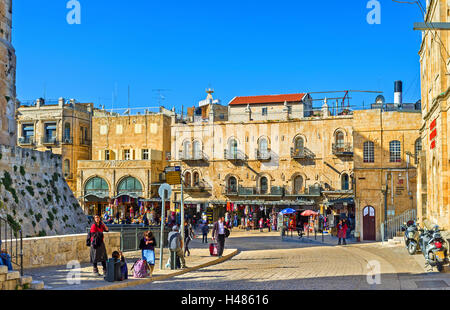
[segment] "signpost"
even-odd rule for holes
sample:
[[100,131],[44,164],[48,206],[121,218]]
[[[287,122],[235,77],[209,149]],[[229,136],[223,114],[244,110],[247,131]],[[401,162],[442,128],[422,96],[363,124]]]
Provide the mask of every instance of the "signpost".
[[165,207],[165,203],[166,199],[169,199],[171,194],[172,190],[169,184],[165,183],[160,186],[158,191],[159,195],[160,196],[162,201],[161,216],[161,223],[160,244],[160,270],[164,269],[163,268],[163,251],[164,237]]

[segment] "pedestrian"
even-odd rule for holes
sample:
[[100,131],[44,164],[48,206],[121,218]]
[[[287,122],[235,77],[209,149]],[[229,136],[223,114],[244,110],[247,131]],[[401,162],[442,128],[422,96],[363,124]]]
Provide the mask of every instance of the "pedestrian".
[[271,221],[269,216],[266,221],[266,224],[268,228],[268,232],[272,231],[271,230]]
[[263,227],[264,224],[264,221],[262,217],[261,217],[259,221],[259,224],[260,232],[263,232],[264,225]]
[[214,223],[213,227],[212,236],[213,240],[218,242],[218,254],[219,258],[221,258],[224,250],[225,238],[225,229],[226,229],[223,216],[221,216],[218,221]]
[[[174,225],[171,232],[169,233],[168,237],[169,249],[171,253],[175,252],[178,257],[180,258],[181,264],[181,268],[188,268],[186,265],[183,250],[183,241],[177,225]],[[166,266],[166,267],[170,267],[170,260],[172,256],[173,255],[171,255],[168,262]]]
[[207,236],[209,232],[209,227],[207,222],[204,222],[204,223],[201,228],[202,232],[202,243],[208,243],[207,238]]
[[338,232],[337,232],[339,240],[338,243],[338,245],[341,245],[341,238],[343,241],[343,245],[346,245],[346,236],[348,227],[344,220],[340,220],[337,227]]
[[186,253],[187,251],[187,256],[190,256],[189,244],[191,240],[193,240],[195,237],[192,226],[190,223],[185,222],[185,227],[184,231],[185,237],[185,243],[184,254],[186,257]]
[[151,231],[148,231],[144,233],[144,237],[142,238],[140,242],[139,249],[141,249],[142,253],[142,260],[146,261],[150,267],[150,276],[151,278],[154,269],[155,261],[155,254],[154,250],[157,245],[156,240],[156,239]]
[[[13,269],[11,261],[11,257],[7,252],[6,250],[2,249],[0,251],[0,266],[4,265],[7,266],[8,270],[9,271],[13,271]],[[1,239],[0,241],[0,248],[1,246]]]
[[104,241],[104,232],[108,232],[109,230],[105,224],[101,220],[100,216],[96,215],[94,218],[94,222],[91,227],[89,236],[90,238],[90,261],[93,265],[93,272],[95,276],[100,276],[98,268],[98,263],[101,262],[103,269],[103,273],[106,277],[106,269],[107,253]]

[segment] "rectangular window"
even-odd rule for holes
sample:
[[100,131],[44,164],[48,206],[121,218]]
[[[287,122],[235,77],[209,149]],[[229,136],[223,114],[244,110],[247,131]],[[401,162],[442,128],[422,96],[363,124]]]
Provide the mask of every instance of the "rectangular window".
[[149,160],[149,150],[147,149],[143,149],[142,152],[142,160]]
[[45,143],[54,143],[56,140],[56,123],[48,123],[44,125],[45,139]]
[[131,160],[131,153],[129,149],[125,149],[127,150],[124,150],[124,160]]
[[364,154],[364,163],[374,163],[374,143],[370,141],[364,143],[363,156]]
[[105,150],[105,160],[110,160],[110,150]]
[[401,145],[399,141],[394,141],[390,142],[390,162],[394,162],[399,163],[401,162]]
[[267,116],[268,112],[267,108],[262,108],[262,116]]

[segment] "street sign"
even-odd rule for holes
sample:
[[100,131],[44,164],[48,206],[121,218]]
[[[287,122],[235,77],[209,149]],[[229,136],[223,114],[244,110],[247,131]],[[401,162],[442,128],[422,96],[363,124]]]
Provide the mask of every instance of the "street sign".
[[164,183],[159,188],[158,192],[160,197],[165,200],[170,198],[172,191],[170,184]]
[[166,172],[166,180],[167,184],[172,185],[180,185],[181,183],[181,171],[168,171],[170,172]]
[[165,167],[165,172],[181,172],[181,167],[179,166],[174,166],[170,167]]

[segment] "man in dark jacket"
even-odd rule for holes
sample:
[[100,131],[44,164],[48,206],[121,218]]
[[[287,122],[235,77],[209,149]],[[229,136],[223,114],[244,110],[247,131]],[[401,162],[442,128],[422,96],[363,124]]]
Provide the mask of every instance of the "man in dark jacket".
[[226,228],[223,215],[221,216],[218,221],[214,223],[212,232],[212,236],[213,240],[217,240],[218,244],[218,254],[219,258],[221,258],[224,250],[225,236],[225,230]]

